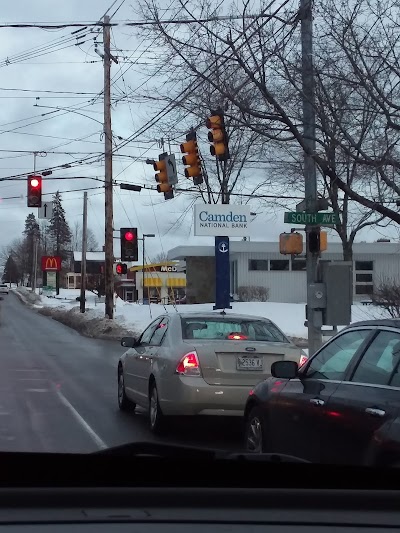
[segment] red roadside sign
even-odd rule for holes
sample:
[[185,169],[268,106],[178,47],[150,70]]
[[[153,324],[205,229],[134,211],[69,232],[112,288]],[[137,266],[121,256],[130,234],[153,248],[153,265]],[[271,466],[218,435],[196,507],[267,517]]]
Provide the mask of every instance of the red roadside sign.
[[42,256],[41,261],[41,267],[42,271],[60,271],[61,269],[61,265],[62,261],[60,256]]

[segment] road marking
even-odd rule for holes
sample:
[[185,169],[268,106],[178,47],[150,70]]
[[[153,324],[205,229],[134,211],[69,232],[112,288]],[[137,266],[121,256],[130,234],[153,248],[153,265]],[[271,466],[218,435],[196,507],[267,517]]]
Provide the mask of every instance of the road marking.
[[75,418],[81,426],[82,426],[99,448],[104,449],[109,447],[97,434],[79,413],[67,399],[60,391],[56,389],[56,393],[60,400],[63,405],[68,408],[71,413]]
[[52,392],[48,389],[41,389],[29,388],[24,390],[27,390],[25,391],[32,392],[39,392],[41,393],[46,392]]

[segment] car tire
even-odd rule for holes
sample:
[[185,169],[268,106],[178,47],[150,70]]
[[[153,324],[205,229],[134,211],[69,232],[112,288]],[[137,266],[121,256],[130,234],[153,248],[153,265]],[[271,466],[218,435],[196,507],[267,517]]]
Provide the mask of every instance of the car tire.
[[123,372],[121,368],[119,368],[118,373],[118,406],[121,411],[133,411],[137,405],[129,399],[126,394],[124,383],[124,379]]
[[154,381],[149,388],[149,418],[150,428],[152,432],[156,434],[160,434],[164,432],[165,428],[165,417],[160,407],[157,387]]
[[257,406],[252,408],[246,420],[245,429],[245,449],[247,453],[265,453],[267,450],[266,434],[267,436],[265,421],[263,411],[260,407]]

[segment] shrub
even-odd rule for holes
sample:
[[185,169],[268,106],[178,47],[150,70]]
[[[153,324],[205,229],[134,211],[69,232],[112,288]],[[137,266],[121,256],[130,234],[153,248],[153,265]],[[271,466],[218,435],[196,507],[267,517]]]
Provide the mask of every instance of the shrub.
[[264,302],[268,301],[269,297],[269,289],[265,287],[261,286],[242,286],[238,288],[238,293],[239,301],[244,302]]
[[382,280],[378,288],[374,292],[371,298],[373,303],[378,306],[387,310],[387,311],[392,318],[400,318],[400,284],[398,280],[391,279],[387,278],[387,279]]

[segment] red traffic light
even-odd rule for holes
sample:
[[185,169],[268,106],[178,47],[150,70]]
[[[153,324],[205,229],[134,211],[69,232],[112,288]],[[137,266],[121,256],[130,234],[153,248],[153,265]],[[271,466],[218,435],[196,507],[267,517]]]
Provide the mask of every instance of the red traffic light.
[[125,238],[125,240],[129,241],[133,241],[134,239],[134,234],[132,232],[128,231],[129,232],[126,232],[124,236]]
[[29,175],[27,182],[27,207],[42,207],[42,176],[34,175]]
[[119,263],[116,266],[116,273],[118,274],[122,274],[122,265],[123,264]]

